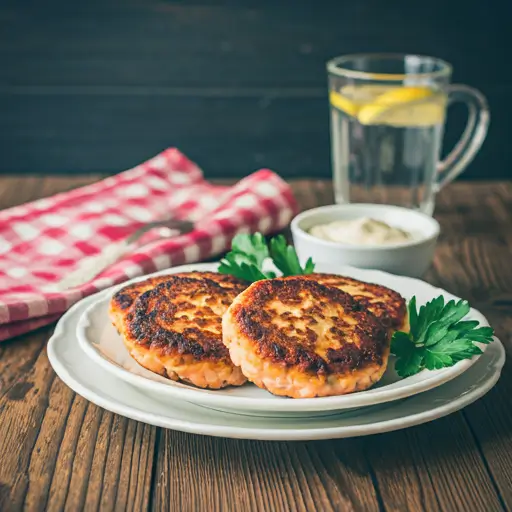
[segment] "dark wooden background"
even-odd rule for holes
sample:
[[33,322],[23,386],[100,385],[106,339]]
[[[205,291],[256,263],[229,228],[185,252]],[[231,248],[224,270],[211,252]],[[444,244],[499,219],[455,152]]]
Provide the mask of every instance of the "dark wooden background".
[[[224,2],[147,0],[56,1],[0,0],[0,173],[112,173],[128,168],[169,146],[177,146],[203,167],[208,177],[240,177],[262,166],[273,168],[286,177],[330,175],[330,166],[325,61],[341,53],[373,51],[394,51],[432,54],[454,63],[456,81],[479,87],[488,97],[492,114],[491,131],[482,151],[466,173],[465,178],[511,178],[512,161],[508,128],[512,113],[512,75],[510,71],[511,2],[464,0],[395,1],[365,0],[315,2],[298,0],[233,0]],[[457,138],[464,119],[464,110],[455,108],[448,127],[446,147]]]

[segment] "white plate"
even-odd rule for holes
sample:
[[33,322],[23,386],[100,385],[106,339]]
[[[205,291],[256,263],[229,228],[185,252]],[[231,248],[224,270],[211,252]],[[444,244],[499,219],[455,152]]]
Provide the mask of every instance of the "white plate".
[[498,379],[505,360],[505,351],[497,339],[481,357],[480,361],[461,376],[447,384],[430,391],[400,401],[353,411],[336,413],[326,417],[296,418],[273,418],[253,417],[214,411],[179,400],[175,400],[164,403],[122,381],[88,358],[79,345],[76,335],[76,324],[81,314],[97,297],[89,297],[74,306],[60,321],[48,345],[49,360],[59,377],[76,392],[101,407],[124,416],[153,425],[191,433],[224,437],[265,440],[311,440],[361,436],[392,431],[431,421],[456,411],[475,401],[491,389]]
[[[301,399],[290,399],[275,396],[251,384],[219,390],[207,390],[166,379],[140,366],[131,358],[120,337],[108,318],[108,307],[111,295],[125,284],[106,290],[93,299],[78,323],[77,333],[82,349],[98,364],[108,372],[145,392],[169,403],[177,398],[218,410],[263,416],[294,414],[292,415],[330,414],[334,411],[373,405],[400,399],[431,389],[449,381],[466,371],[478,358],[462,361],[451,367],[433,371],[426,370],[406,379],[400,379],[393,370],[395,360],[391,357],[388,369],[379,383],[369,390],[341,396]],[[382,272],[357,269],[349,267],[320,268],[320,271],[349,275],[355,278],[384,285],[396,290],[406,298],[416,295],[419,305],[441,294],[448,300],[459,298],[417,279],[396,276]],[[216,270],[217,264],[193,264],[174,268],[154,275],[196,270]],[[475,310],[471,310],[470,317],[488,326],[485,317]]]

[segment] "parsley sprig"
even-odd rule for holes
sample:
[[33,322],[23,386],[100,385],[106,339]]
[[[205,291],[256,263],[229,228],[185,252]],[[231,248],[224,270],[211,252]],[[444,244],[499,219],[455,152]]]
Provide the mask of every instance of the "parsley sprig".
[[221,260],[218,272],[233,275],[238,278],[253,282],[265,279],[271,279],[276,277],[276,272],[262,269],[267,258],[271,258],[276,268],[285,276],[299,275],[312,273],[315,266],[309,257],[304,267],[301,266],[294,247],[287,244],[285,237],[281,235],[272,238],[268,246],[262,233],[240,234],[233,238],[231,251]]
[[408,306],[410,329],[409,333],[399,331],[394,333],[391,344],[391,351],[397,358],[395,366],[396,371],[400,377],[406,377],[414,375],[424,369],[433,370],[451,366],[464,359],[469,359],[483,351],[474,343],[489,344],[493,339],[493,328],[485,326],[479,327],[479,321],[462,320],[470,311],[469,302],[462,300],[456,302],[452,300],[445,304],[444,297],[440,296],[417,309],[415,296],[411,299]]
[[[469,302],[463,300],[457,301],[452,300],[446,303],[443,296],[439,296],[417,309],[415,296],[410,300],[408,307],[410,332],[397,331],[392,335],[391,352],[397,357],[395,369],[399,376],[403,378],[413,375],[425,369],[433,370],[455,365],[459,360],[468,359],[483,352],[476,343],[489,344],[493,339],[493,328],[479,325],[479,321],[463,320],[470,310]],[[281,235],[271,238],[269,245],[261,233],[239,234],[233,238],[231,251],[221,260],[218,271],[252,282],[276,278],[276,272],[264,269],[265,262],[270,258],[275,266],[284,276],[308,274],[314,272],[315,265],[310,257],[302,268],[293,246],[287,244],[285,237]]]

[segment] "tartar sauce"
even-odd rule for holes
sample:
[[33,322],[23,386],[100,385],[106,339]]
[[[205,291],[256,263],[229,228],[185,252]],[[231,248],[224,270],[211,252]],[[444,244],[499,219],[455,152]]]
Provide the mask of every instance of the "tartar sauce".
[[411,233],[389,225],[387,223],[370,218],[364,217],[352,220],[340,220],[314,226],[309,231],[310,234],[321,239],[340,243],[356,245],[382,245],[406,242],[412,239]]

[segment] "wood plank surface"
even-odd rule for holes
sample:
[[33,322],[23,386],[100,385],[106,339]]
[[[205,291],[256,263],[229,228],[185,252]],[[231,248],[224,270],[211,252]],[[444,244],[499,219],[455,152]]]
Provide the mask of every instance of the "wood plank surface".
[[[405,52],[439,56],[454,65],[454,81],[480,88],[489,99],[492,121],[488,139],[465,177],[510,179],[511,153],[504,150],[508,142],[508,124],[511,117],[512,74],[502,64],[508,59],[507,39],[512,3],[503,1],[491,8],[482,1],[447,2],[442,0],[425,2],[366,0],[312,4],[304,0],[285,1],[137,0],[107,0],[31,2],[0,1],[0,122],[1,172],[46,173],[118,172],[166,147],[178,146],[204,167],[209,177],[240,177],[258,166],[273,167],[286,177],[329,177],[329,126],[325,62],[334,56],[357,52]],[[446,150],[461,133],[464,111],[462,106],[446,126]]]
[[[512,509],[512,414],[509,403],[512,392],[512,365],[508,360],[502,378],[490,393],[462,411],[436,421],[410,429],[361,438],[311,442],[258,442],[198,436],[152,427],[109,413],[79,397],[58,379],[49,365],[44,346],[52,330],[52,326],[0,344],[0,510],[176,510],[185,511],[208,510],[321,511],[358,510],[493,511]],[[425,279],[469,300],[489,318],[506,347],[508,355],[512,356],[512,267],[509,262],[512,248],[512,182],[456,183],[440,193],[435,214],[443,227],[434,262]],[[0,209],[95,181],[100,176],[83,177],[0,177]],[[294,180],[292,186],[302,209],[332,202],[332,189],[329,181]]]

